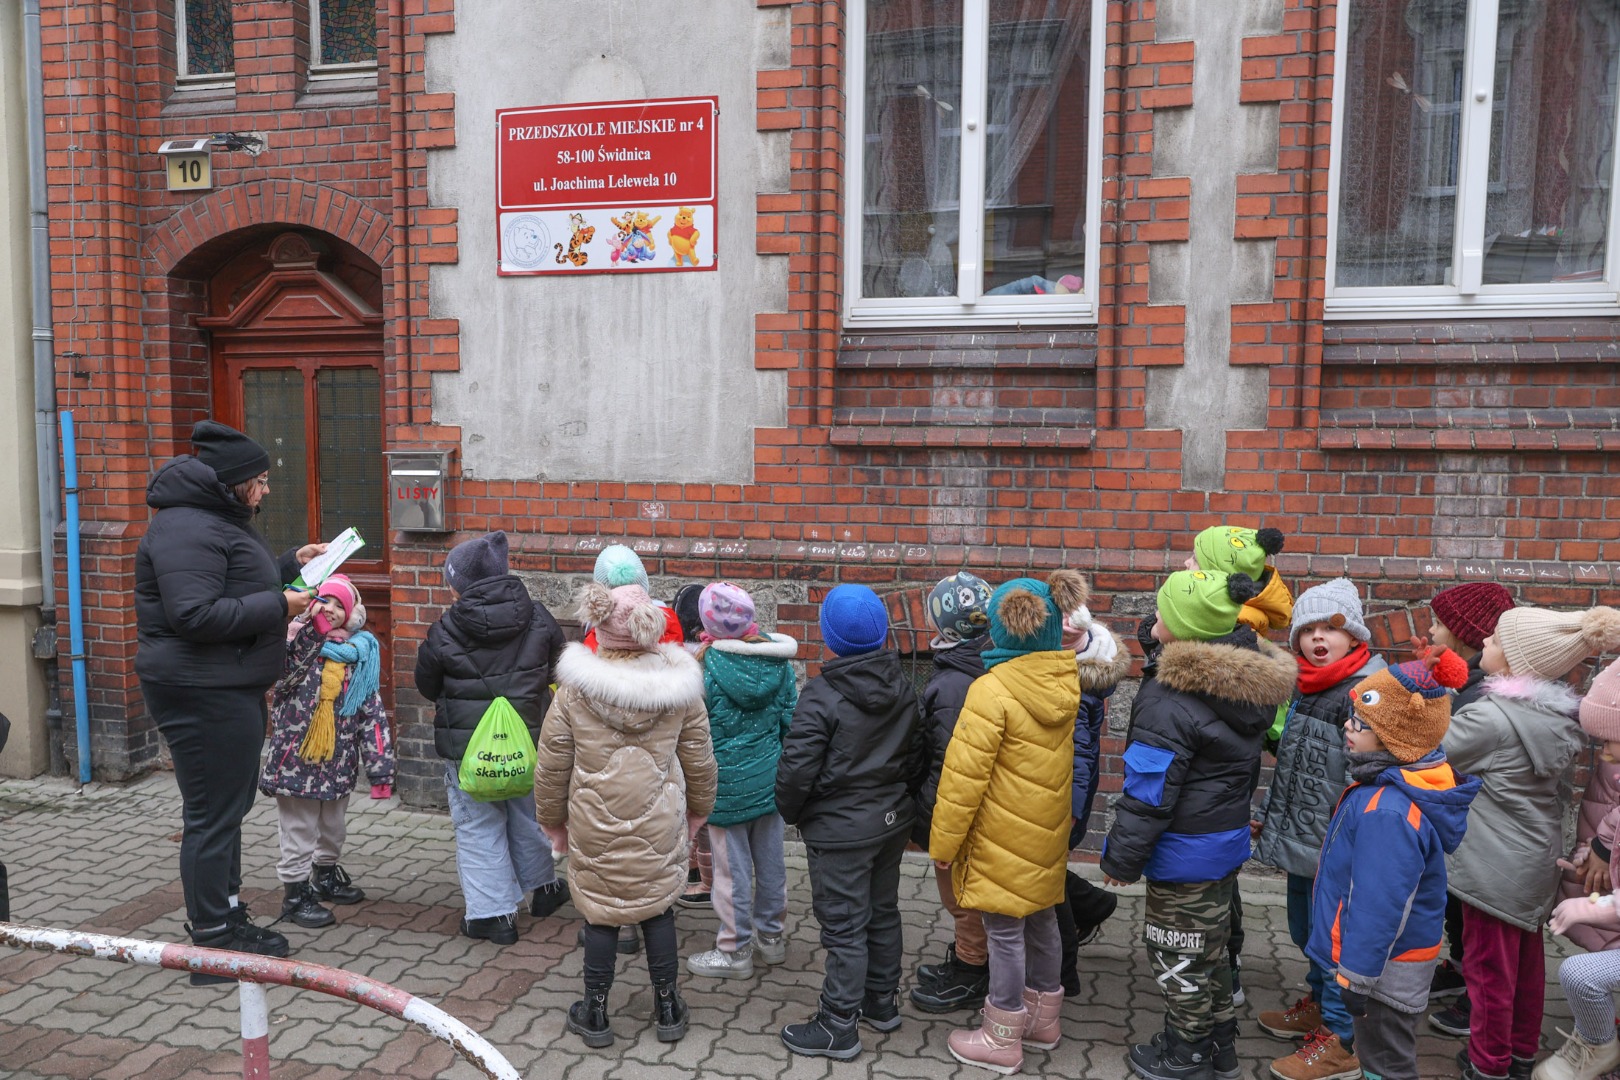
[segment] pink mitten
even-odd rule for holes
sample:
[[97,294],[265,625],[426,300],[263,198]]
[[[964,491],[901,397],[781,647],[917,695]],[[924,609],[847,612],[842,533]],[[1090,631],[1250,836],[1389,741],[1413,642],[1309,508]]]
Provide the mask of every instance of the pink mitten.
[[1549,920],[1549,926],[1555,934],[1564,935],[1568,929],[1576,925],[1593,924],[1611,925],[1617,921],[1612,894],[1604,897],[1573,897],[1560,902],[1554,910]]
[[392,796],[392,785],[389,783],[373,784],[371,787],[371,798],[375,800],[386,800]]

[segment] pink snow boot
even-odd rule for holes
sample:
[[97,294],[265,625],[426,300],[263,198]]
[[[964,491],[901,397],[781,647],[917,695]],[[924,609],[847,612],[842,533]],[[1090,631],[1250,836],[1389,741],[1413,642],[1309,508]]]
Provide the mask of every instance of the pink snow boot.
[[1048,1050],[1056,1048],[1061,1038],[1061,1012],[1065,994],[1061,988],[1053,991],[1042,992],[1026,987],[1023,992],[1023,1003],[1028,1017],[1022,1040],[1024,1046]]
[[1023,1059],[1022,1038],[1029,1016],[1028,1010],[1022,1007],[1015,1011],[1002,1010],[985,1001],[983,1025],[978,1029],[959,1029],[951,1032],[948,1038],[948,1047],[953,1056],[963,1063],[984,1068],[1003,1075],[1019,1072]]

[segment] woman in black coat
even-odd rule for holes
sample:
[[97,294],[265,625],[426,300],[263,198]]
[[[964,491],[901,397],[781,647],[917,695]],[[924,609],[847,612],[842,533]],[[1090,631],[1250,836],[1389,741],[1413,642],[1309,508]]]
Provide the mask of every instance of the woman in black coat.
[[[148,483],[147,502],[156,511],[136,554],[135,601],[138,637],[136,668],[147,707],[170,749],[184,805],[180,867],[191,936],[196,944],[279,956],[289,953],[285,936],[254,926],[240,902],[241,823],[253,802],[266,723],[266,695],[283,671],[286,623],[309,605],[309,595],[284,587],[325,544],[309,544],[276,558],[252,521],[269,488],[269,455],[255,441],[225,425],[204,419],[192,429],[193,455],[181,455],[162,466]],[[193,975],[193,983],[228,980]]]

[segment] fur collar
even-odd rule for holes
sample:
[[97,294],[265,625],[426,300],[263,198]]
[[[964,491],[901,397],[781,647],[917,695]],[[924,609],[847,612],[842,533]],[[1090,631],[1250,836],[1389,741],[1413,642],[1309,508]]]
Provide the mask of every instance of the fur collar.
[[1156,676],[1168,689],[1256,706],[1276,706],[1288,702],[1292,696],[1298,669],[1293,656],[1275,644],[1263,639],[1258,641],[1258,651],[1219,642],[1177,641],[1165,646],[1158,660]]
[[1483,685],[1484,693],[1523,702],[1539,709],[1565,716],[1574,716],[1578,711],[1580,695],[1566,683],[1552,681],[1533,676],[1508,674],[1487,676]]
[[734,639],[721,639],[708,643],[708,647],[723,652],[762,657],[785,659],[791,659],[797,655],[798,643],[793,637],[776,633],[768,633],[769,641],[752,643]]
[[1116,649],[1112,661],[1078,660],[1078,675],[1083,692],[1093,694],[1105,693],[1113,689],[1129,670],[1132,659],[1121,636],[1109,632],[1115,641]]
[[570,643],[563,652],[557,667],[558,683],[563,686],[573,687],[586,697],[615,707],[636,710],[661,711],[701,702],[704,696],[702,669],[691,655],[678,644],[666,643],[649,652],[616,655],[625,657],[609,659],[594,653],[581,643]]

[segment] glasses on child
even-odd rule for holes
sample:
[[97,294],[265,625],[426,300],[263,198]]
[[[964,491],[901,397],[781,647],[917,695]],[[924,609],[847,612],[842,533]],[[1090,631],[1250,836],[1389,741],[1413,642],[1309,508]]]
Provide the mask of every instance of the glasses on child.
[[1365,731],[1370,730],[1370,726],[1357,713],[1352,713],[1347,719],[1345,723],[1346,730],[1353,734]]

